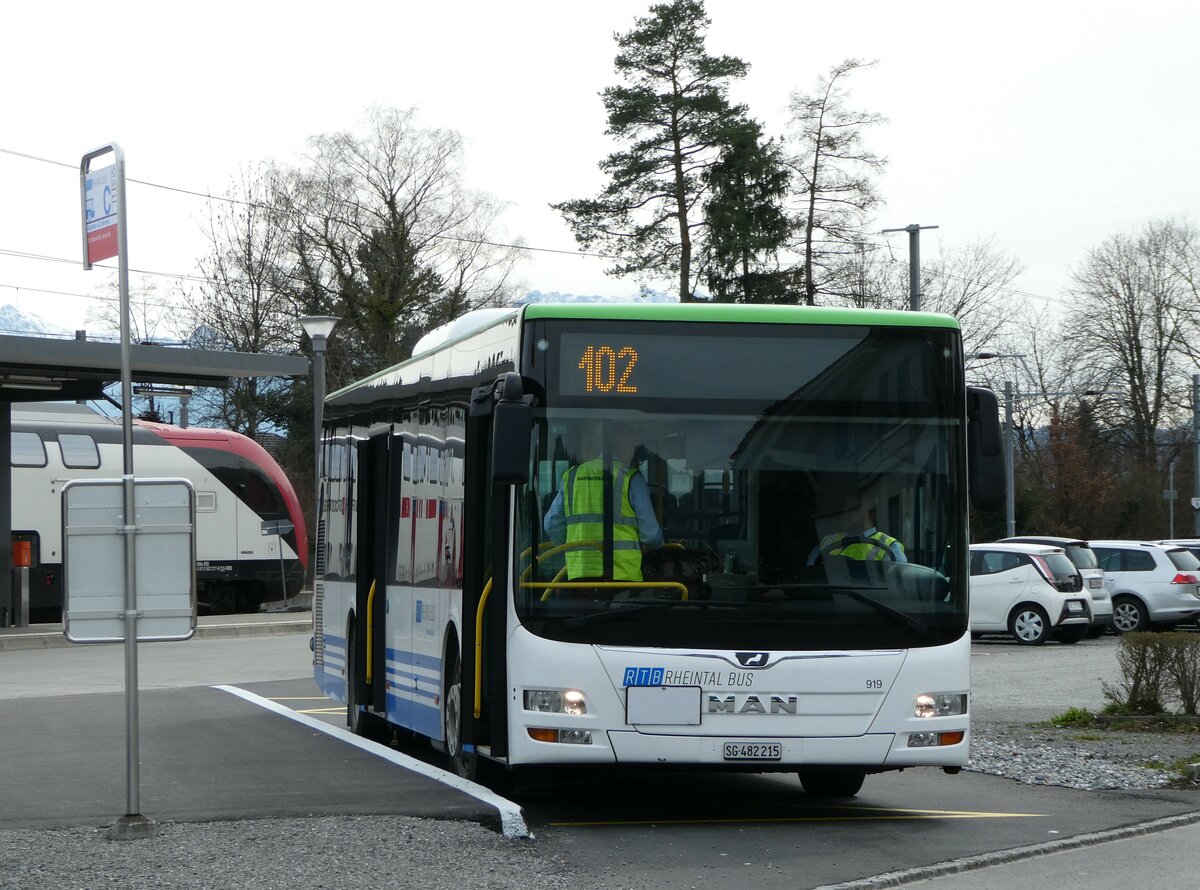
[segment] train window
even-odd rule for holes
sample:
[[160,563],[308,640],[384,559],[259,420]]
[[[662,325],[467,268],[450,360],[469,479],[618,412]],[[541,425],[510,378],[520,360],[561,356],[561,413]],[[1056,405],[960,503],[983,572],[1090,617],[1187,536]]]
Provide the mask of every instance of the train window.
[[217,508],[217,500],[215,491],[196,491],[196,508],[197,512],[215,512]]
[[20,432],[12,431],[10,441],[12,466],[43,467],[47,465],[47,459],[44,445],[39,434],[30,432]]
[[80,434],[61,433],[57,436],[64,466],[68,468],[98,468],[100,464],[100,458],[95,441],[90,435]]
[[246,468],[242,477],[243,483],[241,497],[256,513],[263,517],[268,517],[274,515],[284,515],[281,502],[272,483],[264,476],[255,470]]

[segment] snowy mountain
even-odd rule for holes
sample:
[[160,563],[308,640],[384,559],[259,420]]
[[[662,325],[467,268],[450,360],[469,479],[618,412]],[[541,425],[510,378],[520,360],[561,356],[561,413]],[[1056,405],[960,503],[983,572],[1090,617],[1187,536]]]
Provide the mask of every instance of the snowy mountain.
[[640,294],[631,296],[565,294],[560,292],[552,292],[530,291],[516,301],[518,305],[533,303],[671,303],[679,302],[676,296],[645,288]]
[[71,336],[74,332],[55,324],[46,321],[35,314],[23,312],[10,304],[0,305],[0,335],[33,336],[47,336],[52,337]]

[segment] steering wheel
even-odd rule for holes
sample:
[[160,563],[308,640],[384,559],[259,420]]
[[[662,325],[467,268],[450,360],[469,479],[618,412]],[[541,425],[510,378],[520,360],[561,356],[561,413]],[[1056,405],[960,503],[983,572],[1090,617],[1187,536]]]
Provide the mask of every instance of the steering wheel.
[[[826,556],[855,561],[870,562],[896,559],[890,548],[873,539],[864,538],[857,541],[839,541],[822,548],[815,563],[824,563]],[[833,554],[833,550],[840,550],[857,544],[863,544],[883,552],[882,560],[872,555],[868,555],[861,559],[848,557],[841,553]]]

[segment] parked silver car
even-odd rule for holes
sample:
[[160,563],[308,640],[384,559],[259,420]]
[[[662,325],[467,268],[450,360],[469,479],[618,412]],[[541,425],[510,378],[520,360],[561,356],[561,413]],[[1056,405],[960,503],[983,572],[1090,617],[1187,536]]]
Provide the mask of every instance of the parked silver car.
[[1078,573],[1061,548],[1035,544],[997,543],[970,545],[970,630],[973,636],[989,633],[1009,633],[1019,644],[1040,645],[1050,637],[1063,643],[1077,643],[1087,634],[1091,620],[1088,595],[1078,588]]
[[1148,542],[1124,541],[1091,541],[1090,544],[1105,575],[1105,585],[1110,594],[1113,605],[1113,626],[1117,633],[1149,629],[1153,626],[1170,626],[1193,619],[1200,614],[1200,559],[1183,546]]
[[1061,547],[1080,573],[1083,587],[1088,593],[1091,599],[1092,624],[1088,633],[1088,637],[1098,637],[1106,633],[1113,626],[1113,609],[1110,595],[1104,584],[1104,574],[1088,541],[1076,538],[1056,536],[1039,536],[1027,535],[1001,539],[1000,542],[1033,543]]

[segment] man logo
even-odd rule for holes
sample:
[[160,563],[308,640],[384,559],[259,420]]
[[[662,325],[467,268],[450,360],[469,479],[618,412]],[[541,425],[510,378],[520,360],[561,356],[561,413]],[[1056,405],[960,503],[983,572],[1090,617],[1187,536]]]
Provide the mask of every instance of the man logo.
[[744,667],[749,668],[766,666],[769,654],[765,652],[736,652],[736,656],[740,664]]

